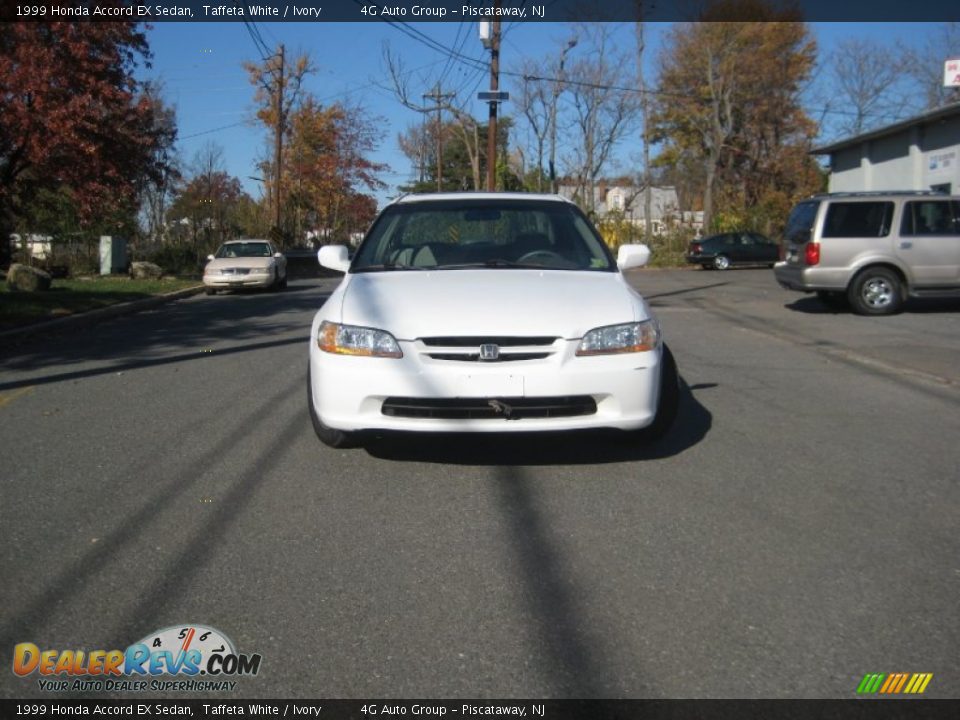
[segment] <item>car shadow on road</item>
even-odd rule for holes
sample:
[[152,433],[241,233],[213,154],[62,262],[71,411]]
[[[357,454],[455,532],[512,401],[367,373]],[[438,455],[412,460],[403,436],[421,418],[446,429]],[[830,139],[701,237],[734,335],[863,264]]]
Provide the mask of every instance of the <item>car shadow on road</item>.
[[[909,298],[904,304],[902,312],[908,314],[924,314],[953,313],[960,312],[960,298]],[[806,296],[784,305],[786,309],[807,314],[822,315],[854,315],[853,311],[848,306],[840,305],[836,307],[829,307],[814,296]]]
[[[726,281],[699,286],[664,292],[643,295],[647,301],[651,301],[660,298],[696,292],[729,285],[731,283]],[[659,305],[651,302],[651,305]]]
[[712,414],[695,396],[690,386],[681,379],[680,406],[676,423],[666,437],[658,442],[645,445],[627,435],[613,432],[487,433],[480,434],[385,433],[367,438],[362,446],[371,456],[392,461],[482,466],[524,466],[602,464],[662,459],[680,454],[703,440],[712,426]]
[[0,349],[0,368],[4,371],[31,370],[77,363],[100,362],[116,370],[156,361],[157,357],[184,357],[212,348],[284,340],[292,333],[305,333],[309,327],[308,315],[322,305],[329,295],[329,291],[317,283],[302,282],[280,293],[234,293],[212,297],[200,296],[178,301],[154,310],[104,320],[91,328],[76,329],[49,335],[40,335]]
[[0,382],[0,392],[19,388],[44,385],[61,382],[66,382],[104,375],[117,374],[128,371],[190,361],[208,361],[215,358],[254,351],[265,350],[287,345],[306,344],[309,336],[305,335],[257,343],[247,343],[230,347],[208,348],[175,355],[167,355],[158,358],[138,359],[112,364],[107,366],[53,374],[8,382]]

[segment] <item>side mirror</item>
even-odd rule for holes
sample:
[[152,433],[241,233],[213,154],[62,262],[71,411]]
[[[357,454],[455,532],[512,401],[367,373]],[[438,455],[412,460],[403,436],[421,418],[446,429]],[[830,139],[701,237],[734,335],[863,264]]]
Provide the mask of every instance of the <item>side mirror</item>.
[[647,264],[650,258],[651,252],[648,246],[644,244],[626,244],[619,247],[617,258],[617,265],[622,270],[627,270],[633,268],[641,267]]
[[279,252],[275,252],[273,255],[274,258],[278,258],[278,259],[283,257],[283,253]]
[[210,261],[214,260],[215,258],[213,254],[211,254],[207,256],[207,260]]
[[318,261],[321,266],[340,272],[348,272],[350,265],[350,261],[347,247],[342,245],[327,245],[321,247],[318,253]]

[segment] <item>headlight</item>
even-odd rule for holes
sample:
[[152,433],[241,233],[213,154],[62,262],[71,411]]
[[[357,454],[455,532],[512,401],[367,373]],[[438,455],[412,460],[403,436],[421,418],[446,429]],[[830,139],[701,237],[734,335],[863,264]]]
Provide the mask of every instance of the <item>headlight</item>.
[[402,353],[396,340],[390,333],[381,330],[334,323],[323,321],[318,331],[317,342],[319,348],[326,352],[340,354],[377,357],[400,358]]
[[270,274],[273,269],[271,265],[267,267],[254,267],[249,270],[249,274],[261,275],[266,274]]
[[623,324],[596,328],[585,334],[575,354],[581,356],[638,352],[644,352],[654,350],[660,342],[660,331],[659,324],[654,318],[641,322]]

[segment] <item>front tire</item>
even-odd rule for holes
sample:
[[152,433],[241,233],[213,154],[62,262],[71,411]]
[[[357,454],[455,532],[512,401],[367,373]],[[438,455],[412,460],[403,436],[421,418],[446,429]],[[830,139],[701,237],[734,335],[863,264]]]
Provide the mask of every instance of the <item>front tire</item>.
[[216,294],[216,290],[215,289],[211,287],[207,287],[205,290],[206,295],[211,296],[215,295]]
[[730,260],[727,256],[723,255],[719,255],[714,258],[713,263],[713,267],[717,270],[728,270],[731,264]]
[[893,271],[883,267],[874,267],[863,270],[854,279],[849,288],[848,297],[850,304],[855,312],[862,315],[874,316],[894,314],[900,311],[904,302],[903,295],[903,287],[900,279]]
[[310,417],[313,427],[318,438],[323,444],[336,449],[346,449],[355,447],[359,445],[355,434],[334,429],[323,424],[316,411],[313,401],[311,374],[310,368],[308,365],[307,382],[307,400]]
[[680,384],[678,368],[674,356],[664,343],[661,362],[659,399],[655,419],[650,425],[637,431],[634,436],[643,443],[653,443],[663,438],[673,426],[678,415],[680,396]]

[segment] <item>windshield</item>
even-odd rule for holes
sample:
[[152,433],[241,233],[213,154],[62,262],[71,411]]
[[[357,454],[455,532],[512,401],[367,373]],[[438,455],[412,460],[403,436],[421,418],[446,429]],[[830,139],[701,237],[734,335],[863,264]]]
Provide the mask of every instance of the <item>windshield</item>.
[[487,199],[465,199],[399,203],[384,210],[359,249],[351,267],[351,273],[387,270],[450,270],[466,268],[534,268],[538,269],[612,271],[616,266],[605,244],[580,211],[569,203],[550,201]]
[[261,242],[237,242],[222,245],[216,253],[215,258],[237,258],[260,257],[271,257],[270,247],[267,243]]

